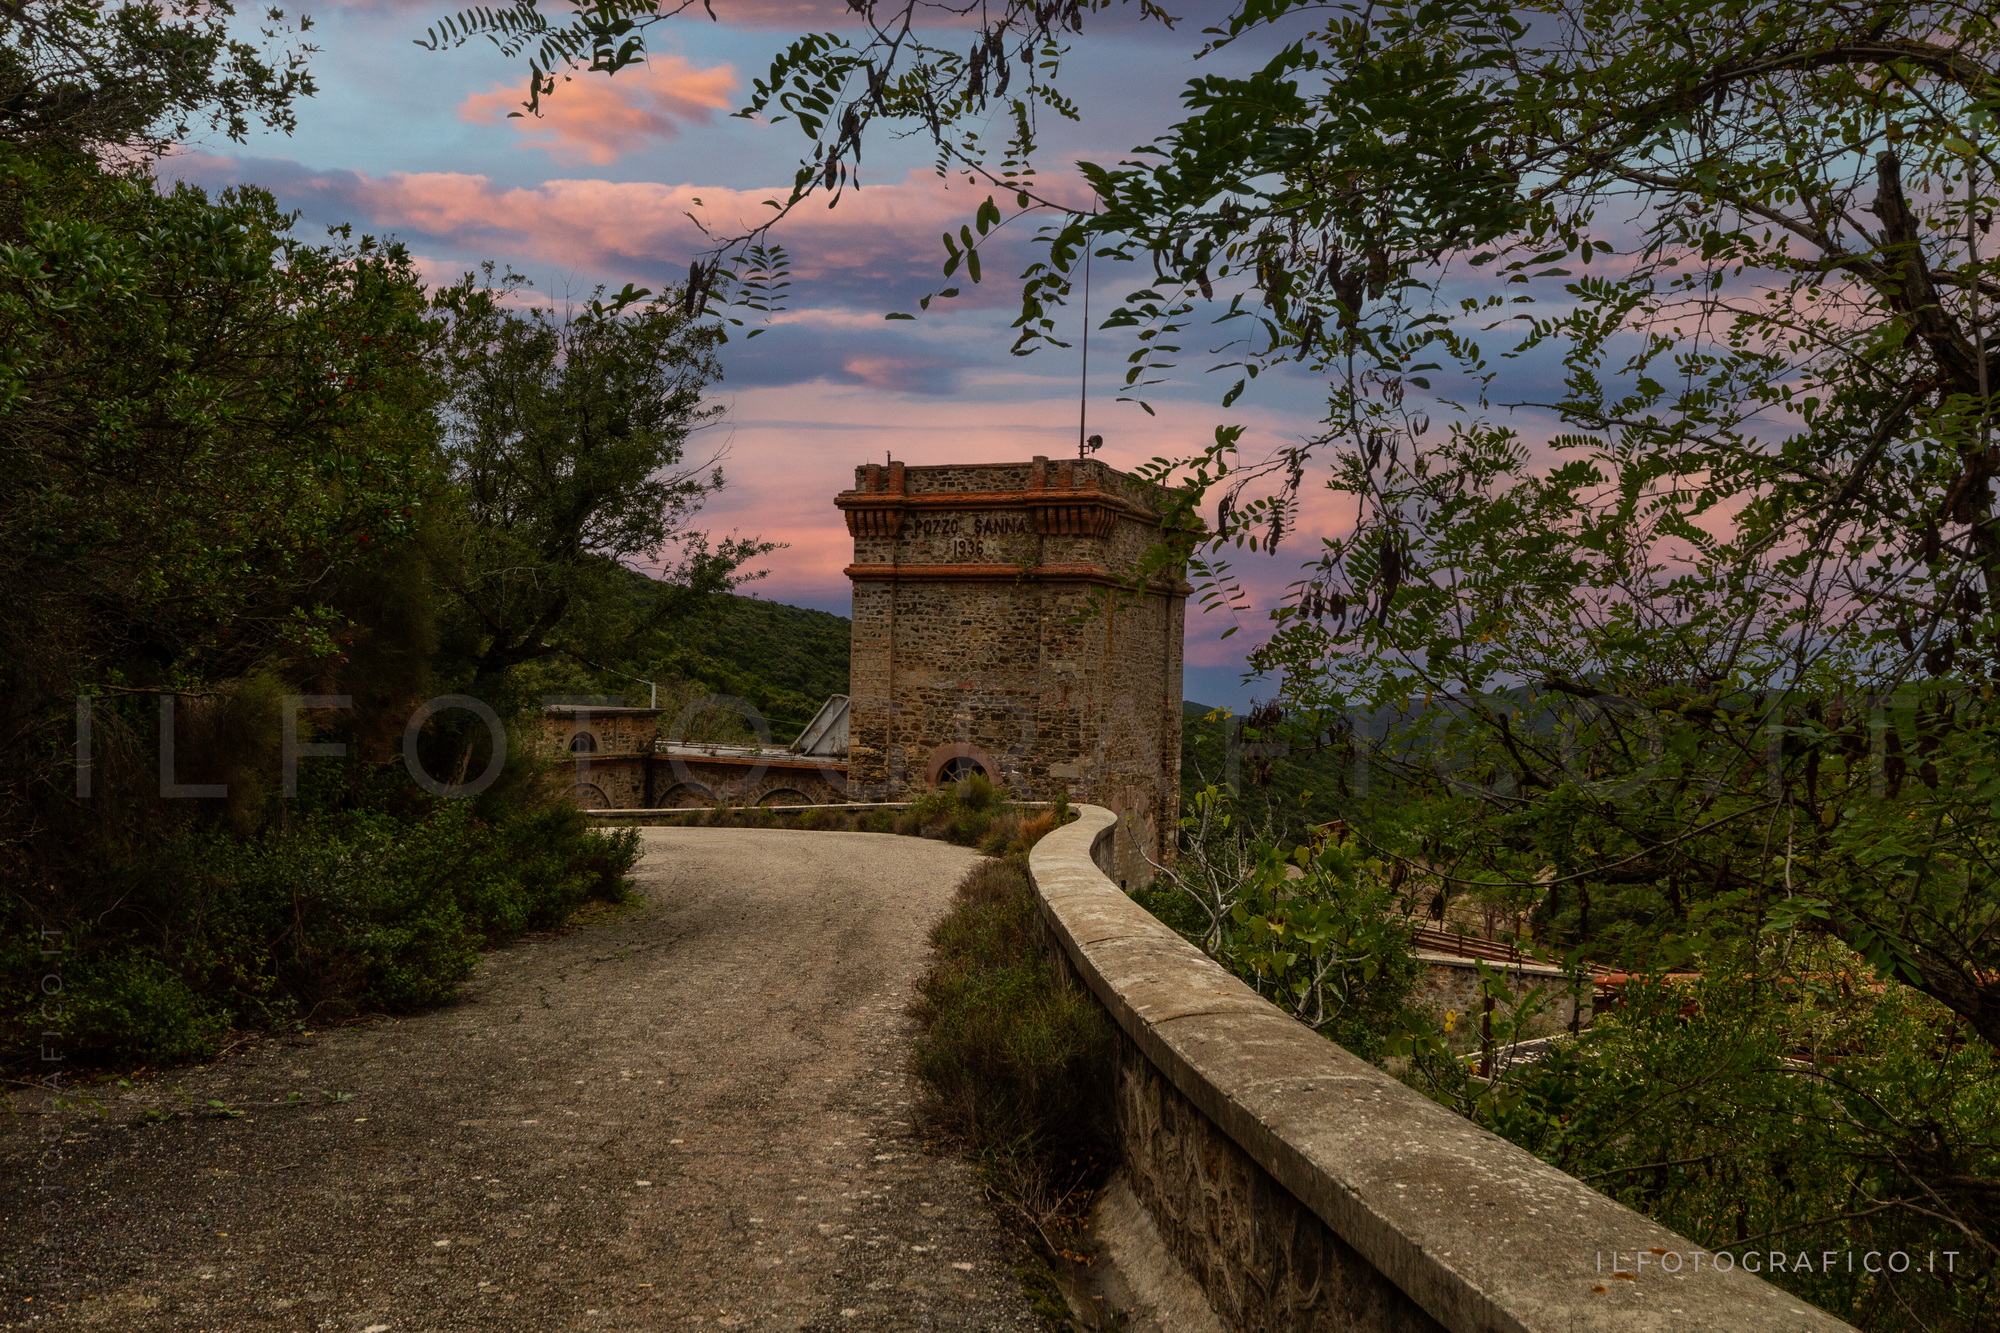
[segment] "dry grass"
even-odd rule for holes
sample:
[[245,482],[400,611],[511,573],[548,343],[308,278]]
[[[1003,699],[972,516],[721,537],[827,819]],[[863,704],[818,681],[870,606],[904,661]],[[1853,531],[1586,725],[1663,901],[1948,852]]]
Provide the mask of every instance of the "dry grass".
[[912,1011],[919,1027],[911,1059],[923,1093],[919,1111],[927,1127],[955,1139],[980,1171],[999,1210],[1051,1264],[1079,1260],[1086,1215],[1115,1158],[1111,1111],[1114,1035],[1108,1018],[1090,995],[1068,979],[1041,921],[1024,862],[1027,845],[1056,825],[1052,812],[990,825],[987,834],[1021,850],[975,866],[960,883],[951,912],[933,929],[934,963],[919,985]]

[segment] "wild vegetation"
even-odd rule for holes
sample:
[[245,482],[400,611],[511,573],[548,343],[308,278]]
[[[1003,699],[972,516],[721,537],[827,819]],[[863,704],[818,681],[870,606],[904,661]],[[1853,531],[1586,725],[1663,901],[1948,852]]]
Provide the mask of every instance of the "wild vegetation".
[[1383,861],[1368,857],[1352,842],[1322,832],[1290,848],[1270,821],[1252,822],[1231,791],[1211,785],[1191,793],[1182,827],[1182,854],[1134,896],[1142,905],[1287,1012],[1365,1058],[1376,1058],[1414,1019],[1408,1008],[1418,972],[1402,895],[1390,881]]
[[1336,819],[1353,798],[1353,754],[1327,746],[1315,747],[1283,734],[1281,706],[1259,703],[1240,713],[1226,708],[1207,709],[1190,703],[1184,708],[1181,756],[1181,789],[1186,798],[1213,786],[1233,793],[1231,812],[1235,826],[1269,830],[1267,841],[1291,846],[1309,841],[1313,828]]
[[[1045,1268],[1023,1275],[1053,1327],[1074,1327],[1053,1276],[1088,1246],[1083,1233],[1089,1205],[1116,1160],[1110,1115],[1114,1050],[1111,1023],[1093,997],[1060,971],[1060,954],[1042,922],[1025,864],[1029,848],[1068,817],[1061,809],[1026,814],[1002,812],[984,832],[981,845],[994,858],[975,865],[958,887],[951,910],[932,930],[933,962],[919,984],[911,1012],[917,1024],[911,1063],[923,1095],[919,1114],[928,1129],[956,1140],[980,1172],[1000,1215],[1035,1251]],[[990,788],[976,778],[961,791],[944,789],[953,808],[935,799],[927,827],[962,839],[974,832],[971,822],[995,810]]]
[[[663,712],[660,731],[669,738],[739,744],[790,743],[831,696],[847,692],[850,627],[844,616],[719,591],[691,601],[665,624],[603,647],[601,659],[551,658],[528,670],[538,693],[617,696],[633,706],[656,704]],[[643,575],[629,574],[629,583],[646,582]]]
[[2000,1089],[1990,1052],[1950,1011],[1912,988],[1877,980],[1858,956],[1836,942],[1793,937],[1768,943],[1760,956],[1737,956],[1746,970],[1657,978],[1626,986],[1618,1008],[1599,1018],[1584,1041],[1559,1044],[1547,1058],[1483,1083],[1466,1066],[1417,1041],[1415,1081],[1441,1099],[1602,1190],[1863,1327],[1988,1328],[2000,1314],[1988,1237],[1995,1220],[1988,1181],[2000,1167],[1993,1145],[2000,1126]]
[[850,625],[846,616],[727,594],[707,598],[699,608],[676,625],[659,665],[702,693],[741,697],[762,713],[779,743],[790,743],[830,696],[848,692]]
[[636,850],[633,835],[593,832],[542,774],[514,724],[539,687],[529,668],[542,659],[593,660],[704,606],[762,546],[704,539],[689,522],[722,477],[694,448],[716,333],[676,301],[624,293],[561,313],[522,309],[493,273],[427,292],[403,249],[342,230],[309,242],[263,191],[159,188],[149,163],[194,123],[240,137],[253,121],[284,129],[311,85],[297,33],[273,13],[261,48],[236,39],[229,5],[81,7],[31,3],[0,11],[0,738],[0,1030],[15,1053],[52,1039],[65,1060],[177,1061],[210,1053],[231,1029],[330,1022],[365,1008],[404,1008],[448,998],[481,945],[559,922],[587,898],[617,898]]
[[[1944,0],[1624,5],[1577,1],[1233,5],[1199,40],[1253,66],[1191,79],[1182,117],[1124,162],[1078,166],[1095,198],[1081,209],[1039,188],[1037,114],[1078,115],[1063,92],[1065,40],[1109,6],[997,5],[965,27],[926,24],[921,0],[860,5],[869,34],[800,38],[756,85],[751,109],[793,121],[808,139],[790,203],[848,188],[872,125],[901,122],[933,140],[940,170],[992,188],[940,257],[947,282],[981,281],[981,245],[1018,219],[1050,219],[1024,283],[1018,350],[1051,340],[1087,256],[1143,264],[1143,282],[1101,324],[1129,330],[1131,391],[1173,373],[1199,320],[1219,321],[1227,407],[1270,372],[1322,374],[1329,396],[1322,435],[1255,461],[1226,422],[1208,451],[1159,464],[1185,500],[1157,559],[1189,562],[1210,597],[1250,605],[1229,564],[1233,548],[1271,551],[1296,532],[1302,487],[1323,484],[1352,507],[1355,523],[1311,550],[1253,663],[1284,680],[1267,739],[1332,753],[1353,783],[1338,815],[1364,856],[1523,920],[1553,957],[1705,978],[1694,1013],[1636,1003],[1573,1058],[1538,1068],[1539,1104],[1621,1097],[1626,1118],[1581,1116],[1588,1152],[1487,1097],[1449,1099],[1720,1245],[1739,1233],[1839,1251],[1887,1234],[1977,1256],[1955,1274],[1770,1275],[1875,1330],[1990,1326],[1999,1186],[1988,1116],[2000,1030],[2000,893],[1994,892],[2000,744],[1991,698],[2000,643],[2000,457],[1991,440],[2000,33],[1989,10]],[[642,56],[644,29],[671,11],[642,1],[547,22],[535,7],[461,14],[446,38],[500,25],[534,60],[534,101],[567,63],[611,71]],[[1719,1033],[1734,1023],[1752,1073],[1694,1084],[1639,1052]],[[1738,1138],[1720,1164],[1667,1143],[1715,1121],[1679,1110],[1741,1095]],[[1753,1177],[1738,1224],[1699,1211]],[[746,257],[762,233],[719,240],[717,262]]]

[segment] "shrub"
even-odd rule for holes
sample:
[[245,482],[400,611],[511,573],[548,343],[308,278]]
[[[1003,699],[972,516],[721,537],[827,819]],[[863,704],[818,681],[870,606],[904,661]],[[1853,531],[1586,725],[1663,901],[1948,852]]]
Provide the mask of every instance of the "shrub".
[[1270,840],[1270,828],[1249,829],[1231,815],[1229,795],[1211,786],[1195,796],[1183,825],[1182,855],[1149,886],[1134,893],[1135,900],[1280,1007],[1361,1057],[1374,1059],[1407,1030],[1408,1002],[1419,976],[1410,933],[1396,910],[1396,896],[1377,863],[1350,840],[1296,848],[1288,856]]
[[947,789],[961,808],[968,811],[981,812],[992,810],[1003,801],[1002,792],[983,774],[975,774],[969,778],[957,783],[954,788]]
[[1057,826],[1061,812],[1057,810],[1044,810],[1023,818],[1017,830],[1017,835],[1024,851]]
[[171,1062],[199,1059],[213,1052],[227,1025],[225,1014],[205,1002],[173,968],[135,948],[110,949],[65,971],[65,1010],[61,1025],[64,1042],[75,1048],[98,1051],[117,1059]]
[[[1870,1330],[1986,1331],[2000,1326],[2000,1270],[1989,1242],[1997,1231],[1994,1186],[2000,1172],[2000,1070],[1963,1020],[1908,986],[1876,980],[1861,957],[1837,943],[1780,937],[1748,946],[1719,945],[1692,960],[1701,974],[1635,979],[1581,1041],[1562,1043],[1543,1061],[1508,1069],[1490,1084],[1468,1077],[1463,1061],[1431,1059],[1415,1066],[1423,1090],[1611,1196],[1718,1252],[1902,1252],[1919,1257],[1906,1276],[1841,1265],[1769,1270],[1768,1279],[1831,1313]],[[1948,1273],[1942,1256],[1928,1273],[1922,1255],[1957,1251]]]
[[[229,1028],[279,1028],[345,1017],[363,1009],[405,1010],[448,1001],[476,966],[478,949],[530,930],[557,925],[588,899],[619,899],[639,850],[636,830],[595,831],[570,803],[528,784],[490,802],[426,801],[397,810],[383,788],[344,808],[306,799],[281,822],[249,835],[194,824],[120,871],[125,891],[121,910],[85,924],[66,939],[64,1041],[72,1055],[121,1061],[174,1062],[208,1056]],[[15,996],[30,996],[39,961],[19,928],[3,961]],[[0,1027],[17,1047],[27,1048],[38,1025],[36,1010],[18,1000],[0,1013]]]
[[1007,855],[1019,839],[1022,823],[1020,815],[1015,812],[1007,812],[990,819],[976,845],[981,854],[995,857]]
[[995,815],[987,811],[959,809],[938,820],[926,831],[926,835],[963,845],[976,847],[984,840],[995,819]]
[[1022,857],[1016,856],[976,865],[959,887],[952,909],[930,935],[936,956],[911,1008],[919,1027],[912,1058],[926,1120],[961,1140],[996,1192],[1042,1238],[1065,1220],[1064,1208],[1099,1183],[1112,1159],[1110,1109],[1114,1045],[1110,1023],[1093,998],[1063,977],[1043,931]]
[[955,803],[952,791],[944,787],[921,793],[896,818],[897,833],[918,834],[948,821]]

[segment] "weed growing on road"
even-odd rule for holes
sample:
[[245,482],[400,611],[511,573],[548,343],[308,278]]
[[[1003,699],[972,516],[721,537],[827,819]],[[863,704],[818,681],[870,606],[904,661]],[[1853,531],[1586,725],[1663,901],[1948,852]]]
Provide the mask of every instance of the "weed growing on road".
[[[1110,1111],[1115,1036],[1096,1001],[1064,977],[1039,918],[1023,851],[977,865],[960,885],[952,910],[931,932],[936,956],[911,1008],[919,1027],[912,1062],[923,1092],[922,1113],[929,1125],[961,1141],[1003,1214],[1047,1262],[1074,1260],[1086,1211],[1113,1162]],[[1007,836],[1038,835],[1055,825],[1052,812],[1014,822]]]

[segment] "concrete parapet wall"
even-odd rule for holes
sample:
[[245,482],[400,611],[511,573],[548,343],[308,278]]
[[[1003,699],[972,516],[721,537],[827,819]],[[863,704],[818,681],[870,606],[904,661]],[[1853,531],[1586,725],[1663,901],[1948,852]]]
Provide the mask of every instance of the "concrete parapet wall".
[[[1144,911],[1103,874],[1094,858],[1109,841],[1116,817],[1101,807],[1083,806],[1078,821],[1047,835],[1031,853],[1031,872],[1044,916],[1078,977],[1099,999],[1119,1029],[1118,1127],[1133,1186],[1169,1249],[1202,1287],[1224,1326],[1244,1332],[1447,1329],[1454,1333],[1686,1333],[1715,1330],[1851,1333],[1851,1327],[1754,1276],[1698,1263],[1699,1247],[1451,1112],[1289,1018]],[[1614,1278],[1612,1255],[1622,1255],[1629,1274],[1640,1252],[1653,1262],[1634,1277]],[[1682,1255],[1679,1273],[1661,1272],[1662,1257]]]

